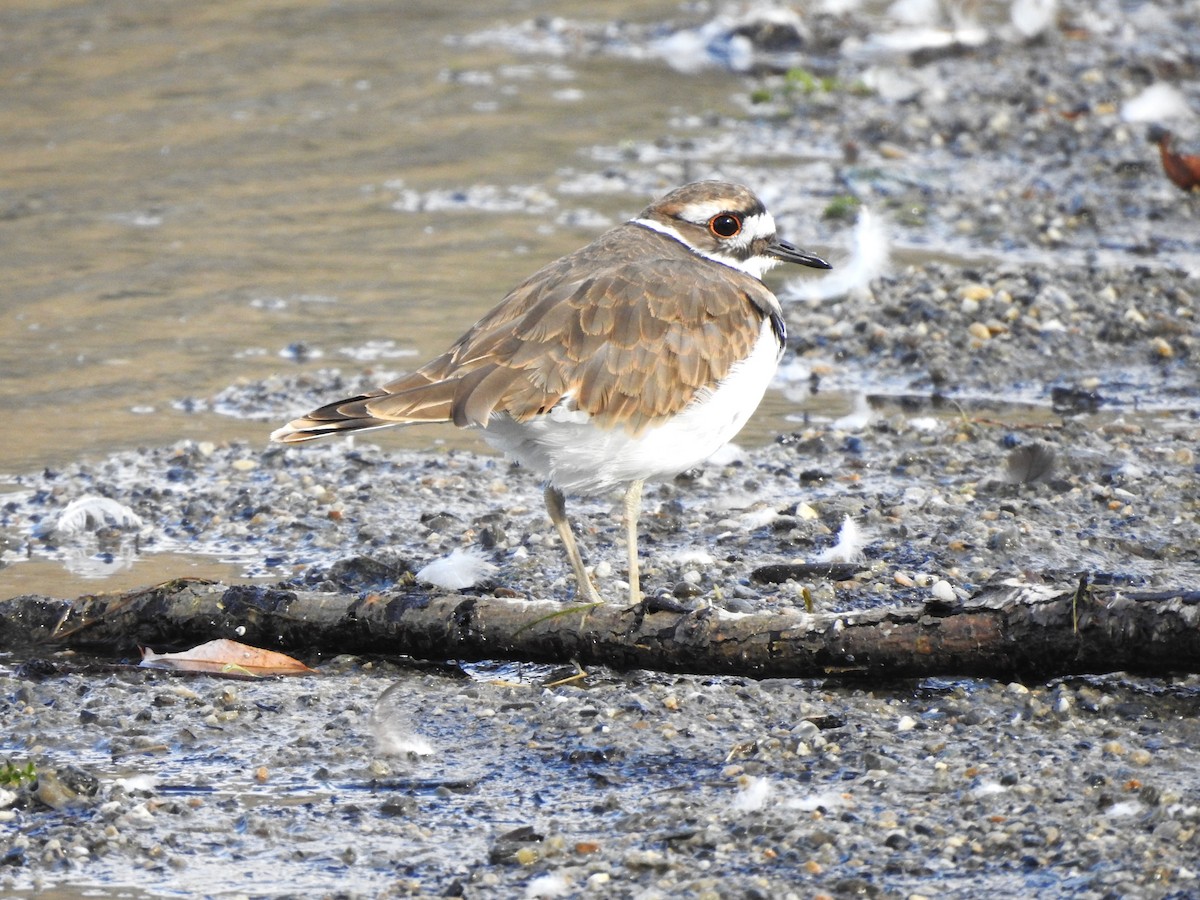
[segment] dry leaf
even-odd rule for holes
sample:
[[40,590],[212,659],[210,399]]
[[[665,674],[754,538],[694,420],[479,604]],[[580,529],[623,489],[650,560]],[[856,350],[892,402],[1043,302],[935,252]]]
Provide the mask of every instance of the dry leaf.
[[269,675],[297,675],[311,673],[315,671],[292,657],[276,652],[258,648],[227,639],[216,639],[182,652],[159,654],[149,649],[143,649],[143,658],[140,665],[144,667],[247,677],[257,677]]

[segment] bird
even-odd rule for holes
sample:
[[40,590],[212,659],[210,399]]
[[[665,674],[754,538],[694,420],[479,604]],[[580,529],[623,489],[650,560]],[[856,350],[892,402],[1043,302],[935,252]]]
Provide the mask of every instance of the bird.
[[590,603],[604,603],[586,568],[566,512],[565,495],[600,495],[622,489],[630,605],[641,602],[637,528],[644,482],[671,478],[703,462],[737,434],[759,404],[783,354],[786,332],[781,304],[761,279],[779,262],[829,270],[830,263],[779,238],[773,217],[749,187],[720,181],[698,181],[678,187],[585,246],[541,268],[509,292],[442,355],[375,390],[328,403],[272,432],[271,440],[288,444],[389,426],[441,422],[478,430],[488,443],[544,479],[544,503],[569,560],[580,596]]
[[1159,147],[1161,165],[1168,178],[1183,191],[1190,192],[1200,189],[1200,156],[1176,152],[1173,145],[1174,134],[1161,126],[1152,126],[1147,137]]

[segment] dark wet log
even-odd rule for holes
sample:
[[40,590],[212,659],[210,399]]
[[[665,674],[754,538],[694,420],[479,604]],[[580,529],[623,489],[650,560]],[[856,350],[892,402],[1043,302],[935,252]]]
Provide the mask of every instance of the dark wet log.
[[1070,674],[1128,671],[1158,673],[1200,671],[1200,592],[1139,593],[1115,588],[995,585],[965,603],[808,614],[792,610],[733,616],[713,610],[630,609],[620,605],[585,606],[459,595],[432,595],[413,589],[358,597],[183,580],[133,592],[63,600],[26,596],[0,602],[0,649],[32,644],[46,649],[71,647],[112,654],[132,653],[138,645],[171,651],[223,636],[312,660],[341,653],[404,656],[440,660],[511,659],[755,677],[867,677],[963,675],[1034,679]]

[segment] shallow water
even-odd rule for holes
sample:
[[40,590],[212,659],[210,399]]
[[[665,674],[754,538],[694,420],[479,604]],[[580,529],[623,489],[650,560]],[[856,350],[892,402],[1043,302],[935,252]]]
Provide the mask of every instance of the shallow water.
[[[533,61],[502,50],[449,45],[446,37],[527,18],[533,11],[520,0],[488,5],[307,3],[166,5],[142,0],[124,4],[54,2],[0,13],[0,130],[5,136],[6,164],[0,174],[0,263],[7,279],[0,309],[0,402],[6,410],[6,438],[0,445],[0,473],[25,471],[122,447],[173,442],[183,437],[264,441],[268,427],[206,412],[184,414],[172,402],[207,397],[229,384],[295,368],[284,348],[301,341],[311,349],[306,365],[363,366],[340,351],[384,339],[412,357],[380,361],[393,371],[442,349],[521,277],[634,211],[642,200],[620,195],[583,198],[594,212],[579,225],[557,223],[564,211],[546,187],[596,167],[581,156],[591,145],[659,135],[672,104],[724,111],[734,84],[726,74],[680,78],[661,65],[642,65],[632,80],[628,61],[599,58]],[[420,192],[492,185],[451,209],[413,213],[392,207]],[[606,5],[604,16],[667,17],[677,13],[675,3]],[[556,14],[590,19],[588,4],[556,3]]]
[[[680,77],[663,65],[603,57],[533,60],[496,47],[456,44],[449,38],[525,19],[533,12],[520,0],[479,8],[454,4],[342,5],[309,4],[165,6],[144,0],[123,5],[53,3],[0,13],[0,83],[8,84],[0,111],[7,163],[0,175],[0,259],[7,282],[0,306],[0,400],[8,426],[0,448],[0,494],[5,477],[131,447],[168,445],[184,438],[262,443],[273,424],[217,414],[204,401],[229,385],[305,368],[404,370],[442,349],[524,275],[638,210],[643,199],[604,189],[602,176],[567,210],[553,188],[597,172],[589,147],[652,140],[668,131],[673,110],[728,112],[738,81],[721,72]],[[143,584],[187,572],[232,578],[234,569],[219,562],[160,556],[131,568],[91,561],[65,571],[37,560],[0,571],[0,594],[39,590],[62,595]],[[389,446],[482,446],[473,437],[448,427],[394,432]],[[757,443],[784,429],[797,404],[775,391],[744,439]],[[658,21],[679,15],[675,3],[606,5],[604,16]],[[581,2],[556,3],[555,14],[589,21],[595,12]],[[851,401],[833,394],[814,401],[835,411]]]

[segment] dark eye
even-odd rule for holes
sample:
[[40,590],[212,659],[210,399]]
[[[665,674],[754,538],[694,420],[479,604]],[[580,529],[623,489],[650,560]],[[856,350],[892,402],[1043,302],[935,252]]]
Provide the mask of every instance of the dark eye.
[[726,213],[722,213],[711,218],[708,223],[709,230],[715,235],[722,238],[727,238],[732,237],[739,233],[742,227],[742,221],[738,216]]

